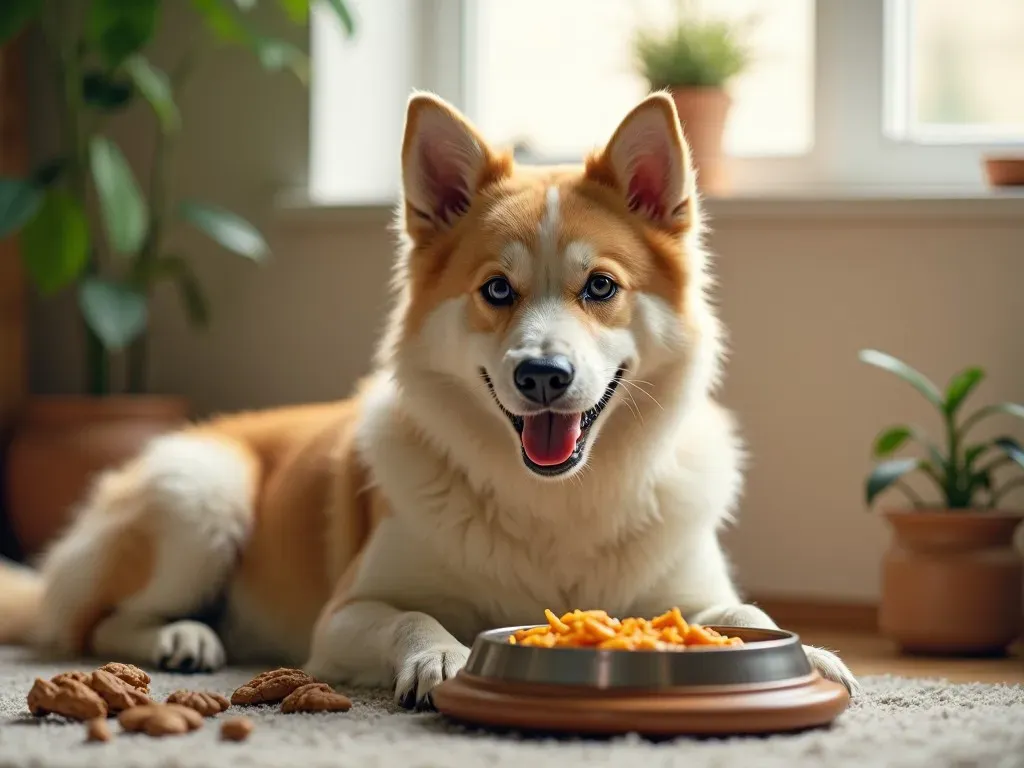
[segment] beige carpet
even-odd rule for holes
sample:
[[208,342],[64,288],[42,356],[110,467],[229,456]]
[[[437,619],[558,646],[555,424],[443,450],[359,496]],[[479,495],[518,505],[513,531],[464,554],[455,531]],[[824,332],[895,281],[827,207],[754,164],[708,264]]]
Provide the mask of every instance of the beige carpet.
[[[281,715],[274,707],[245,708],[257,725],[249,740],[241,744],[220,742],[216,718],[191,735],[159,739],[118,733],[109,744],[84,744],[84,726],[50,717],[39,721],[28,714],[24,698],[36,676],[49,677],[70,665],[38,664],[22,649],[0,648],[0,768],[56,767],[123,768],[138,766],[189,766],[217,768],[349,766],[363,768],[460,768],[472,766],[563,768],[705,767],[744,768],[751,766],[855,768],[898,766],[1014,768],[1024,765],[1024,686],[954,685],[935,680],[906,680],[884,677],[864,678],[865,694],[829,729],[788,736],[700,741],[683,739],[653,744],[632,736],[609,740],[550,739],[502,737],[449,725],[437,714],[409,714],[395,708],[383,693],[354,693],[355,705],[347,714]],[[153,674],[152,694],[158,701],[179,686],[229,693],[255,671],[234,669],[211,675]],[[77,664],[87,670],[106,660]],[[221,718],[235,713],[234,706]]]

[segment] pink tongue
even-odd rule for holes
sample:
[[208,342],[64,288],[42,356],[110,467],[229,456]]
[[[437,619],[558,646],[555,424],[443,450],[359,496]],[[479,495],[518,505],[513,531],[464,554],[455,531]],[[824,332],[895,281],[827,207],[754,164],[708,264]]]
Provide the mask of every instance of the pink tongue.
[[522,435],[522,445],[529,459],[539,466],[553,466],[563,463],[571,457],[581,433],[581,413],[567,414],[547,412],[538,415],[525,417]]

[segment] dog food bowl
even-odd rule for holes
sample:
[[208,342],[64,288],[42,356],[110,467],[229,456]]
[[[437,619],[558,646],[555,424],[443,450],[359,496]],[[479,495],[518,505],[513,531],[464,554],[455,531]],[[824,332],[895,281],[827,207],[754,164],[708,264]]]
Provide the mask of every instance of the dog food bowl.
[[456,721],[479,726],[532,731],[609,735],[633,732],[648,736],[760,734],[803,730],[830,724],[849,705],[849,694],[843,685],[823,679],[810,665],[797,635],[786,631],[713,626],[719,633],[743,639],[743,646],[692,646],[682,651],[600,650],[589,648],[544,648],[509,644],[509,635],[525,627],[500,628],[479,634],[464,669],[435,688],[431,696],[438,711]]

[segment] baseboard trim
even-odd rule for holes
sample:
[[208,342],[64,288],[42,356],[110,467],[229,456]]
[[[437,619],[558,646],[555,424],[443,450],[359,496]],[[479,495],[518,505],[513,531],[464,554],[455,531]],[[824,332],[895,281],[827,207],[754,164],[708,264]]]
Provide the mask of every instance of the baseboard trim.
[[818,598],[776,597],[768,595],[752,596],[748,601],[759,606],[781,627],[808,628],[858,632],[876,632],[878,628],[877,616],[878,610],[877,604],[869,602],[836,600],[825,600]]

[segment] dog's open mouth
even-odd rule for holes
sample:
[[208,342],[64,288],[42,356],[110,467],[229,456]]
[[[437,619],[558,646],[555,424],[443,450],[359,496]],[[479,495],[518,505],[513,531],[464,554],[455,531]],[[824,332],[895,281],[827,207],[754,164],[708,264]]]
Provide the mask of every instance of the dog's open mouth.
[[524,416],[513,414],[499,400],[487,371],[481,368],[481,373],[496,403],[521,438],[523,461],[529,469],[540,475],[555,476],[569,471],[581,461],[589,432],[610,401],[624,373],[624,368],[620,367],[595,406],[583,412],[563,412],[546,410]]

